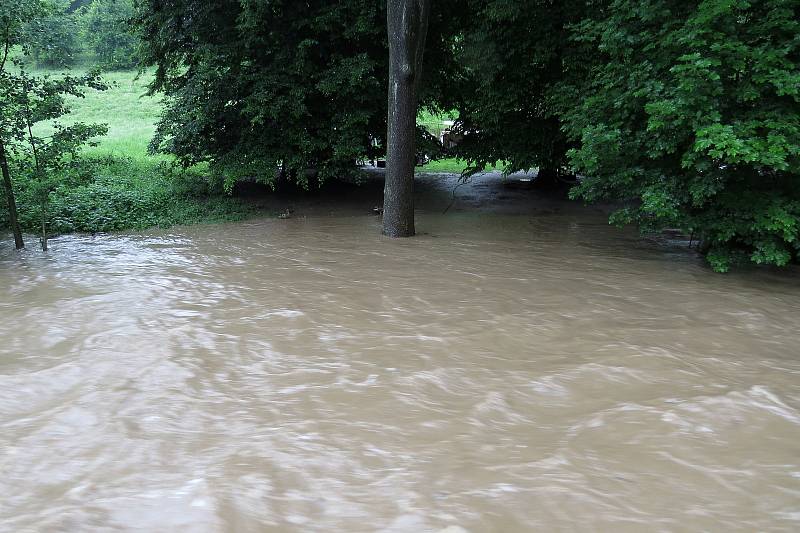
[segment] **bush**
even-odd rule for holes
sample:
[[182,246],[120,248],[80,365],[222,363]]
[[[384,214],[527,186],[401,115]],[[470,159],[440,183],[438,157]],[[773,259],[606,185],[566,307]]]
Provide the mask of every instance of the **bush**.
[[129,20],[134,16],[134,8],[131,0],[95,0],[90,4],[82,8],[78,11],[80,17],[84,41],[91,52],[95,54],[103,68],[114,70],[122,70],[131,68],[137,65],[136,51],[138,40],[129,30]]
[[28,24],[26,28],[27,42],[32,56],[38,67],[65,68],[72,66],[75,62],[80,50],[78,38],[78,26],[74,16],[66,12],[66,5],[59,2],[55,2],[51,13]]
[[[220,188],[212,185],[203,173],[179,170],[165,163],[160,165],[142,164],[126,158],[105,157],[101,158],[85,158],[78,160],[58,179],[59,185],[51,194],[48,209],[48,226],[53,234],[80,233],[99,233],[142,229],[192,223],[241,220],[252,214],[255,208],[224,194]],[[21,168],[15,168],[17,200],[21,226],[28,231],[38,231],[40,223],[34,179]],[[7,219],[4,200],[0,199],[0,227],[4,226]]]
[[800,9],[797,2],[753,2],[662,0],[614,0],[608,10],[597,10],[576,29],[576,41],[588,46],[580,55],[582,68],[553,96],[564,109],[565,130],[581,145],[570,153],[571,164],[585,177],[571,194],[586,200],[623,200],[628,206],[613,218],[616,223],[636,223],[647,232],[676,227],[695,235],[714,270],[725,271],[745,258],[757,264],[785,265],[800,258],[800,38]]

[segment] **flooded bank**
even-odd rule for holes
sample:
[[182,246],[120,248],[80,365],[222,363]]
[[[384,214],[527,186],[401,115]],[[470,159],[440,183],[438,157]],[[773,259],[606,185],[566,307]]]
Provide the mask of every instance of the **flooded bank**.
[[435,180],[421,181],[417,239],[384,239],[368,193],[339,210],[321,201],[296,204],[291,219],[157,230],[135,235],[62,237],[51,242],[51,252],[0,250],[0,528],[4,531],[441,531],[796,530],[800,525],[800,286],[796,272],[751,271],[716,275],[683,246],[644,240],[633,231],[610,228],[602,210],[541,198],[521,185],[508,186],[488,176],[459,191],[454,209],[442,216],[451,190]]

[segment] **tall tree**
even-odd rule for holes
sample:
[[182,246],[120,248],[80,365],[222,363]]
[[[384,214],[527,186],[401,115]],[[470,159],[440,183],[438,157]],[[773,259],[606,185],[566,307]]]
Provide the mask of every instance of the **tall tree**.
[[800,254],[800,0],[610,0],[604,8],[590,10],[587,19],[575,28],[576,43],[584,47],[580,68],[554,94],[569,135],[580,145],[569,155],[571,163],[584,177],[572,195],[590,201],[612,199],[626,204],[611,220],[621,223],[636,223],[646,231],[675,226],[695,235],[713,268],[723,271],[739,259],[784,266]]
[[469,2],[470,19],[457,50],[461,68],[453,107],[460,111],[459,125],[466,135],[458,151],[477,168],[503,160],[507,170],[563,167],[582,175],[571,196],[588,201],[614,200],[624,206],[610,218],[616,224],[634,223],[647,232],[679,227],[701,241],[700,248],[715,269],[724,271],[740,259],[782,266],[800,257],[800,42],[800,0],[513,0],[473,0]]
[[55,68],[68,68],[73,65],[77,59],[81,46],[78,37],[78,28],[76,15],[68,11],[69,4],[64,0],[41,0],[46,3],[47,12],[34,18],[25,25],[25,41],[31,56],[38,67]]
[[[231,186],[238,178],[253,178],[272,185],[278,168],[286,169],[282,174],[305,185],[308,168],[317,170],[321,179],[354,173],[357,160],[379,156],[386,150],[389,55],[386,33],[387,0],[354,0],[349,2],[268,0],[136,0],[137,26],[144,45],[144,63],[158,66],[152,90],[165,93],[168,104],[150,148],[176,155],[186,166],[208,161],[214,174]],[[436,106],[446,85],[445,76],[453,62],[452,13],[461,13],[454,7],[466,0],[442,0],[431,15],[425,56],[434,60],[413,75],[420,104]]]
[[387,0],[387,19],[389,54],[388,127],[387,134],[387,170],[384,196],[383,233],[392,237],[406,237],[415,235],[413,193],[414,170],[416,162],[415,145],[419,82],[421,77],[424,53],[430,15],[430,0]]
[[138,28],[145,44],[144,63],[157,65],[156,79],[152,89],[166,93],[167,105],[151,149],[174,154],[187,166],[204,161],[230,186],[239,178],[253,178],[273,184],[279,167],[287,175],[306,185],[307,170],[314,168],[322,179],[353,172],[357,160],[384,143],[386,128],[385,98],[388,54],[384,34],[385,15],[382,0],[354,0],[348,2],[273,0],[137,0]]

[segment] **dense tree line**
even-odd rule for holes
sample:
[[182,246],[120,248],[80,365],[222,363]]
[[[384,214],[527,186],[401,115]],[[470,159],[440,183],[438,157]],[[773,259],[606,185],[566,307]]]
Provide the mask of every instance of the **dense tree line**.
[[[167,106],[150,148],[172,154],[187,166],[205,161],[229,186],[243,176],[271,183],[282,176],[307,186],[312,175],[320,180],[354,171],[355,162],[387,153],[391,161],[387,179],[386,234],[413,235],[412,154],[429,146],[431,139],[409,119],[418,107],[457,115],[456,131],[464,136],[455,153],[477,170],[488,164],[502,165],[506,171],[539,169],[539,184],[572,183],[571,196],[586,201],[613,200],[621,205],[611,222],[638,225],[646,232],[676,227],[691,235],[716,269],[725,270],[739,259],[781,266],[797,260],[800,249],[800,0],[442,0],[356,0],[348,2],[269,0],[38,0],[60,6],[57,12],[98,18],[92,30],[98,47],[138,47],[140,65],[157,67],[153,89],[167,95]],[[35,56],[39,38],[56,38],[60,33],[41,30],[58,14],[52,10],[28,21],[29,45]],[[137,35],[108,29],[126,26],[133,14]],[[112,53],[104,63],[118,62]]]
[[140,6],[140,24],[147,46],[144,61],[158,65],[154,88],[171,96],[151,149],[174,154],[187,165],[208,161],[215,172],[224,176],[230,186],[238,177],[255,176],[272,181],[279,169],[301,181],[308,180],[307,169],[314,168],[324,177],[352,171],[354,161],[372,149],[372,140],[385,136],[386,65],[388,56],[380,3],[368,0],[346,2],[238,1],[175,0],[165,3],[158,0],[144,0]]
[[137,54],[138,41],[130,25],[134,13],[133,0],[38,0],[45,13],[26,22],[24,29],[25,37],[29,52],[37,66],[45,68],[69,68],[82,63],[94,64],[108,70],[133,68],[138,64]]
[[[619,223],[638,223],[645,231],[677,226],[694,236],[717,270],[724,270],[739,257],[782,266],[796,258],[800,247],[800,25],[799,0],[466,0],[459,2],[436,2],[430,9],[431,26],[420,83],[421,105],[434,110],[455,110],[464,139],[457,152],[477,168],[502,162],[508,171],[539,168],[542,181],[576,173],[580,178],[570,194],[587,201],[618,200],[624,205],[611,219]],[[277,163],[302,179],[305,168],[317,168],[323,176],[344,172],[357,159],[386,146],[385,97],[389,76],[384,1],[368,0],[346,3],[218,0],[140,0],[139,20],[148,52],[145,61],[160,67],[155,89],[165,91],[172,99],[153,147],[176,154],[189,163],[208,159],[229,177],[256,173],[270,180]],[[389,0],[391,7],[426,4]]]
[[463,53],[468,82],[457,106],[466,135],[461,152],[479,165],[505,159],[510,170],[538,167],[549,170],[547,177],[564,170],[581,176],[571,195],[587,201],[614,200],[625,206],[611,216],[614,223],[637,223],[645,232],[678,227],[693,237],[716,270],[725,270],[739,259],[781,265],[797,259],[800,248],[800,5],[796,0],[738,1],[716,0],[508,1],[476,1],[472,6],[474,26],[465,32]]
[[[321,0],[299,3],[286,0],[223,0],[212,2],[197,0],[142,0],[139,22],[146,45],[144,63],[158,66],[153,90],[163,91],[171,97],[151,148],[177,155],[187,165],[207,161],[231,183],[240,176],[256,176],[270,182],[280,172],[305,183],[310,168],[322,179],[353,171],[354,161],[384,152],[387,127],[388,52],[385,3],[372,0],[333,3]],[[441,18],[432,17],[428,34],[427,64],[434,66],[424,73],[428,83],[420,96],[423,103],[434,100],[432,94],[443,83],[443,60],[437,61],[450,48]]]

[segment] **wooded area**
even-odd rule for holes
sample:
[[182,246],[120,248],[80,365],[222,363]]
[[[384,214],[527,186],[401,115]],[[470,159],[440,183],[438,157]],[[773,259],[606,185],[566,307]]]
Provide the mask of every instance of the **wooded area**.
[[[309,170],[321,182],[357,172],[356,162],[388,154],[384,233],[391,235],[413,235],[412,155],[442,156],[423,127],[412,131],[417,110],[454,116],[460,143],[449,153],[467,161],[472,172],[496,164],[508,171],[539,169],[539,186],[572,184],[570,195],[578,201],[616,201],[620,207],[611,217],[613,224],[637,224],[644,232],[672,228],[692,236],[715,269],[724,271],[740,260],[783,266],[797,260],[800,241],[800,9],[798,0],[563,0],[448,0],[440,2],[358,0],[346,3],[218,0],[101,0],[66,3],[53,0],[3,0],[1,13],[5,50],[22,48],[34,61],[68,65],[75,54],[70,36],[58,33],[75,20],[99,64],[109,68],[131,64],[157,68],[151,91],[166,95],[166,107],[150,147],[153,152],[168,154],[187,168],[202,164],[229,189],[243,177],[271,184],[281,175],[308,187]],[[25,160],[26,149],[5,113],[1,136],[12,159]],[[15,109],[10,99],[21,79],[7,67],[2,72],[4,110]]]

